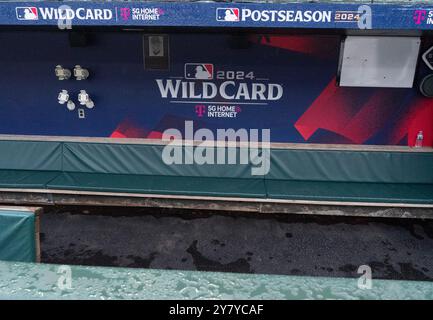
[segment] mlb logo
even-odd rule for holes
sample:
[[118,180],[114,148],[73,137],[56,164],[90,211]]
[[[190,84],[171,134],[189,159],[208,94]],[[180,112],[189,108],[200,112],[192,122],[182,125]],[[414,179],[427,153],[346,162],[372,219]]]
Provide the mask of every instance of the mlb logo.
[[38,12],[36,7],[17,7],[16,10],[17,19],[20,20],[38,20]]
[[213,64],[205,63],[186,63],[185,66],[185,79],[198,80],[209,80],[213,79],[214,68]]
[[216,15],[216,17],[217,21],[221,21],[236,22],[240,21],[239,16],[239,9],[237,8],[217,8]]

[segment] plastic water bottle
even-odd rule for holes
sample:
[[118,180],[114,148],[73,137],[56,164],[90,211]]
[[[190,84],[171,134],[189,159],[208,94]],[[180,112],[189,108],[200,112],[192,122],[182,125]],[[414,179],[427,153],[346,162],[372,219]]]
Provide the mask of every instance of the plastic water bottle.
[[424,132],[420,131],[419,132],[417,135],[415,145],[416,148],[419,148],[423,146],[423,133]]

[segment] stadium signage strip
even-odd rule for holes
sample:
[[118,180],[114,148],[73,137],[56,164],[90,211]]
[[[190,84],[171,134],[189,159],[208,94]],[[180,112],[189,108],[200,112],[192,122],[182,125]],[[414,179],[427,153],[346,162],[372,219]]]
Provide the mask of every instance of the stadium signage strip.
[[371,20],[370,29],[428,30],[433,28],[433,7],[423,4],[405,5],[389,4],[301,3],[274,4],[266,3],[192,3],[148,2],[144,3],[118,2],[84,2],[80,1],[56,2],[49,1],[35,2],[0,2],[0,25],[48,25],[57,26],[60,20],[68,20],[72,25],[83,26],[165,26],[182,27],[189,26],[212,27],[236,27],[301,28],[359,29],[359,21],[366,18]]

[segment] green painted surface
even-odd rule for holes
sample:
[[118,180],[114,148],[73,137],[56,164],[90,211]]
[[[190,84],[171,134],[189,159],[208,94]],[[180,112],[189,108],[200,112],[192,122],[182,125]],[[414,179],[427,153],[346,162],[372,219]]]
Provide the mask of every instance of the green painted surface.
[[0,299],[433,299],[433,282],[373,280],[371,289],[358,289],[358,279],[265,275],[183,271],[113,268],[71,266],[71,289],[66,288],[60,289],[57,283],[66,284],[61,277],[67,274],[58,265],[0,262]]

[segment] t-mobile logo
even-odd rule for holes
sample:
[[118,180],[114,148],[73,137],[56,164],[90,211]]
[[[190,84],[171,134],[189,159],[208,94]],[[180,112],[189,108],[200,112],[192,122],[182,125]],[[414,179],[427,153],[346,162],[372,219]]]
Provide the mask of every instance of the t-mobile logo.
[[131,15],[131,9],[129,8],[120,8],[120,15],[122,19],[122,20],[126,21],[129,20],[129,19]]
[[206,110],[206,106],[202,105],[196,105],[195,107],[195,111],[198,117],[203,117],[204,113],[205,115]]
[[415,10],[414,13],[413,18],[415,22],[415,24],[420,25],[422,21],[424,21],[426,18],[427,11],[425,10]]

